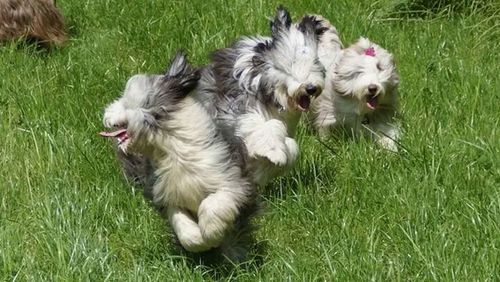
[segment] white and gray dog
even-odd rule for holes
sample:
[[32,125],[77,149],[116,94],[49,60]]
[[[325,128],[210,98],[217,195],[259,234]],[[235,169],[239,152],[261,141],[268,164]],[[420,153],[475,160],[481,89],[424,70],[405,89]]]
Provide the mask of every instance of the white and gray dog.
[[126,153],[121,155],[125,164],[129,164],[126,170],[133,175],[148,174],[140,171],[139,165],[147,159],[151,161],[154,169],[154,182],[151,193],[153,201],[167,217],[181,245],[189,252],[203,252],[217,247],[232,260],[240,260],[246,255],[246,249],[238,241],[249,234],[243,234],[253,212],[257,208],[255,188],[242,176],[241,166],[232,155],[228,143],[224,140],[211,117],[203,106],[190,95],[197,85],[200,77],[199,70],[190,68],[183,53],[177,53],[165,75],[135,75],[128,80],[123,96],[107,107],[104,116],[104,125],[109,128],[114,128],[113,132],[101,132],[103,136],[117,138],[119,150]]
[[[396,70],[392,54],[378,45],[365,38],[361,38],[355,43],[343,50],[338,34],[334,40],[323,40],[318,46],[318,51],[321,55],[320,59],[326,70],[325,89],[312,106],[312,120],[314,126],[322,137],[326,137],[332,133],[341,130],[355,136],[363,135],[373,139],[382,147],[397,152],[396,142],[401,134],[395,119],[398,113],[398,92],[399,76]],[[337,34],[336,29],[326,20],[322,19],[321,24],[329,30],[329,34]]]
[[324,86],[324,68],[319,61],[317,52],[319,40],[325,30],[313,17],[304,17],[299,23],[293,24],[289,12],[280,6],[271,24],[272,37],[244,37],[235,42],[231,47],[216,51],[212,56],[211,64],[203,70],[198,91],[198,96],[213,115],[228,140],[239,143],[246,156],[247,172],[254,183],[265,184],[288,169],[295,163],[299,153],[297,142],[294,138],[297,124],[303,112],[308,111],[312,102],[321,92]]

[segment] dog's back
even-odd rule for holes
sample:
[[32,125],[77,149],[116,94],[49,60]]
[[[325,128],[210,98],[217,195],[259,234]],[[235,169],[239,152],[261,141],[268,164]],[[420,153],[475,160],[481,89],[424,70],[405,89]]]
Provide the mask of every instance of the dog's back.
[[214,97],[213,104],[218,112],[229,114],[236,116],[246,113],[249,107],[256,104],[258,100],[262,101],[266,97],[260,97],[263,91],[258,91],[258,82],[263,70],[253,65],[252,60],[256,53],[255,50],[259,44],[268,44],[270,38],[257,36],[258,37],[243,37],[238,40],[230,47],[217,50],[211,56],[211,63],[202,74],[199,90],[201,92],[199,95],[205,97]]

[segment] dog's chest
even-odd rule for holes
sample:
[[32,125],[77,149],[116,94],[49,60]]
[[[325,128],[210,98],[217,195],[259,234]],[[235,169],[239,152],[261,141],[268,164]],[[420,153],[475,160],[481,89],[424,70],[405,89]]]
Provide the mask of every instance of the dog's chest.
[[207,190],[199,180],[198,172],[174,155],[164,158],[158,165],[159,169],[157,170],[158,182],[155,184],[154,193],[155,202],[160,199],[165,204],[179,207],[187,209],[193,213],[197,213],[200,204],[207,194]]
[[181,166],[178,166],[171,169],[168,174],[168,184],[164,186],[165,188],[165,198],[168,202],[169,205],[173,205],[187,209],[196,214],[200,204],[207,194],[203,186],[197,180],[196,175],[192,172]]

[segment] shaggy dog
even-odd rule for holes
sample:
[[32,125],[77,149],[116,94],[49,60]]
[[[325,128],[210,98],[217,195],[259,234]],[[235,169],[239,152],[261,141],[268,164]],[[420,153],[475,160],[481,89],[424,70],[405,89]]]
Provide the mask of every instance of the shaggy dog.
[[219,132],[205,108],[190,95],[197,84],[200,76],[199,71],[191,68],[183,54],[177,53],[165,75],[135,75],[128,80],[123,96],[107,107],[104,116],[104,125],[109,128],[116,128],[114,132],[101,132],[103,136],[117,138],[120,150],[131,155],[131,168],[124,168],[139,174],[146,174],[133,167],[135,161],[140,164],[145,161],[133,154],[142,154],[150,160],[155,171],[152,192],[153,202],[164,211],[181,245],[189,252],[202,252],[220,246],[222,253],[232,260],[240,260],[245,256],[246,250],[238,244],[249,234],[243,234],[251,212],[256,206],[256,196],[253,187],[242,175],[240,165],[232,157],[228,145]]
[[[323,92],[314,103],[312,107],[312,117],[313,125],[322,137],[328,136],[332,131],[337,133],[341,130],[355,136],[363,135],[373,139],[384,148],[397,152],[396,142],[400,134],[395,119],[398,112],[398,90],[399,78],[394,63],[392,54],[365,38],[360,38],[357,42],[345,49],[341,49],[342,45],[337,35],[336,40],[322,41],[318,46],[318,53],[322,54],[320,60],[326,69],[325,88]],[[328,21],[323,19],[321,23],[324,27],[336,33],[335,29]]]
[[246,170],[254,183],[265,184],[285,171],[295,163],[299,153],[297,143],[294,138],[297,124],[303,112],[308,111],[312,102],[322,91],[324,84],[324,69],[319,61],[317,52],[319,39],[325,31],[313,17],[306,17],[299,23],[293,24],[289,13],[283,7],[279,7],[275,17],[271,22],[272,37],[243,37],[230,47],[216,51],[212,56],[210,65],[203,70],[198,91],[199,98],[214,116],[219,127],[227,138],[234,143],[240,142],[239,147],[245,154],[248,166]]
[[65,29],[63,16],[55,6],[55,1],[51,0],[0,0],[0,41],[7,41],[21,38],[29,40],[35,40],[43,46],[47,47],[51,44],[60,45],[64,43],[67,39]]

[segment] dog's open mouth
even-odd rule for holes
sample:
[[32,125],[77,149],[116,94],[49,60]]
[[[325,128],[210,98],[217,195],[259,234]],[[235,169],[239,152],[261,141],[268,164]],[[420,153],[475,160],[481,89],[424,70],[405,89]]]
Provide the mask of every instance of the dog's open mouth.
[[367,96],[367,101],[366,103],[368,107],[369,108],[373,110],[378,106],[378,100],[377,95],[373,95],[371,94]]
[[100,136],[105,137],[109,137],[116,138],[118,142],[119,147],[123,149],[125,149],[127,142],[128,141],[130,137],[126,129],[121,128],[121,129],[116,130],[111,132],[106,132],[104,131],[99,133]]
[[311,99],[309,95],[301,95],[297,98],[296,103],[297,105],[299,110],[305,112],[309,110],[311,102]]

